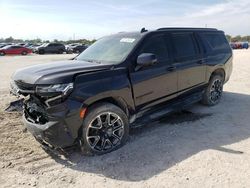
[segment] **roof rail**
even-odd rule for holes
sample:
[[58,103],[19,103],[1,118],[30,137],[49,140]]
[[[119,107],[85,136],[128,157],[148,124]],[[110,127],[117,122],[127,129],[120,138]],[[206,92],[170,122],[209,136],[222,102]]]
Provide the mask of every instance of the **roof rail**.
[[185,27],[187,28],[183,27],[175,27],[177,28],[171,27],[167,27],[165,28],[161,28],[157,29],[157,31],[166,30],[198,30],[213,31],[219,31],[217,29],[213,28],[191,28]]

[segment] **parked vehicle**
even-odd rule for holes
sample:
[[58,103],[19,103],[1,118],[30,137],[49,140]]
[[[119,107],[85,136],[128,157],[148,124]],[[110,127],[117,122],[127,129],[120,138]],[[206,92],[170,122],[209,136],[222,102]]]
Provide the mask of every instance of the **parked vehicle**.
[[12,43],[1,43],[0,46],[0,48],[2,48],[9,45],[12,45]]
[[248,49],[249,47],[249,43],[247,42],[243,42],[242,45],[243,50],[244,49]]
[[65,52],[66,52],[66,50],[64,44],[58,43],[48,43],[44,44],[36,48],[35,52],[40,53],[38,54],[52,53],[56,53],[61,54]]
[[71,48],[71,49],[73,53],[78,53],[78,54],[82,52],[86,49],[87,49],[87,46],[85,45],[78,45]]
[[12,94],[25,96],[23,121],[27,128],[39,142],[48,147],[57,148],[63,148],[78,143],[85,154],[103,154],[114,150],[125,144],[129,134],[129,128],[135,126],[146,124],[150,121],[157,119],[170,112],[185,108],[191,104],[200,101],[204,104],[210,106],[218,104],[221,99],[224,85],[229,79],[232,72],[232,51],[223,32],[215,29],[175,28],[164,28],[148,32],[143,28],[141,32],[121,33],[101,38],[78,56],[71,60],[33,66],[18,71],[12,76],[11,89]]
[[6,55],[18,55],[16,54],[26,55],[33,52],[32,51],[32,50],[29,49],[22,46],[13,45],[10,45],[6,46],[2,48],[0,48],[0,54],[1,56]]
[[247,42],[231,42],[230,45],[232,49],[248,49],[249,47],[249,43]]
[[72,44],[66,45],[66,49],[67,53],[80,53],[86,49],[87,47],[87,45],[76,43]]

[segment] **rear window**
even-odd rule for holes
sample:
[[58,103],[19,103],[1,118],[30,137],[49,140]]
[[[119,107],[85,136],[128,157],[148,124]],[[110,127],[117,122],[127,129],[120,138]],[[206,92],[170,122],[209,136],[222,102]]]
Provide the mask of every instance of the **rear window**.
[[195,45],[193,33],[174,33],[172,34],[172,38],[174,49],[174,54],[176,58],[191,57],[195,56],[197,54],[196,45]]
[[222,50],[229,49],[229,44],[225,37],[225,35],[221,33],[202,33],[201,35],[203,39],[203,40],[206,44],[206,48],[209,48],[206,51]]

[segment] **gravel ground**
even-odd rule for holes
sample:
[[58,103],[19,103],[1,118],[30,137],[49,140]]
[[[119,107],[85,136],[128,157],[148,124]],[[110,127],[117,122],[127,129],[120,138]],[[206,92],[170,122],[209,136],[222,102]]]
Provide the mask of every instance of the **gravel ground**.
[[225,85],[223,98],[220,104],[209,108],[196,103],[187,111],[167,116],[155,124],[150,122],[143,128],[133,129],[128,143],[119,150],[102,156],[86,157],[81,155],[79,151],[70,151],[68,156],[58,156],[46,153],[25,129],[22,124],[20,114],[3,112],[9,102],[16,99],[8,94],[8,87],[11,75],[16,69],[30,65],[52,61],[72,58],[75,55],[46,55],[12,56],[0,57],[1,82],[0,91],[0,187],[119,187],[217,187],[250,187],[250,114],[250,50],[234,51],[234,70],[230,81]]

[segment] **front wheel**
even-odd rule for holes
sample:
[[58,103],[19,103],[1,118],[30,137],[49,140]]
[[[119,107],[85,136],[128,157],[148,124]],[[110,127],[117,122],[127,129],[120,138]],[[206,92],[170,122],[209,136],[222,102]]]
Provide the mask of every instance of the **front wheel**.
[[223,87],[224,81],[223,77],[219,75],[216,75],[211,78],[208,86],[205,91],[203,95],[202,101],[201,102],[206,105],[211,106],[215,105],[219,103],[221,99],[223,91]]
[[4,56],[5,54],[5,52],[0,52],[0,56]]
[[89,155],[95,155],[95,154],[99,155],[104,154],[110,152],[119,148],[127,142],[129,131],[129,125],[127,115],[118,107],[112,104],[108,103],[100,103],[89,108],[86,116],[84,119],[83,124],[82,139],[83,143],[82,148],[83,153]]

